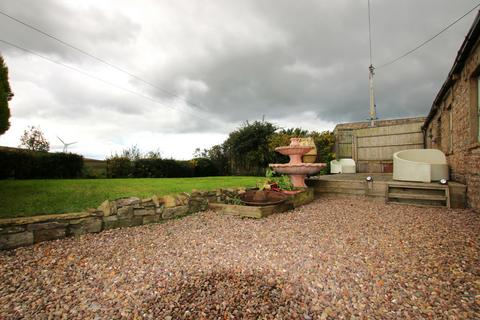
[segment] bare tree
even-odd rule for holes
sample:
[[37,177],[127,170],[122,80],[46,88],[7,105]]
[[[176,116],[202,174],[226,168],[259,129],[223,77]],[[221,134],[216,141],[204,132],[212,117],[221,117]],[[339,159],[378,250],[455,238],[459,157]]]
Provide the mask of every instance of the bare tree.
[[34,126],[28,126],[28,130],[24,130],[24,132],[20,139],[21,143],[19,147],[22,147],[32,151],[39,151],[48,152],[50,148],[50,144],[44,136],[43,132],[38,128]]

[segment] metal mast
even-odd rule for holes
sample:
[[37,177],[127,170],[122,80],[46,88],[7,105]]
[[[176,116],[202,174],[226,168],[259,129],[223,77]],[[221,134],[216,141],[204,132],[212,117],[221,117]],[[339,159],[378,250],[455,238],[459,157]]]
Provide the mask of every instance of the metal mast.
[[370,106],[370,122],[371,127],[375,127],[375,120],[377,119],[376,112],[375,98],[374,91],[374,84],[373,80],[374,76],[374,69],[373,65],[369,65],[369,86]]
[[375,121],[377,118],[376,114],[376,110],[374,90],[374,69],[375,69],[372,62],[372,47],[371,24],[371,15],[370,0],[368,0],[368,12],[369,34],[369,55],[370,59],[369,74],[369,86],[370,108],[370,123],[371,127],[375,127]]

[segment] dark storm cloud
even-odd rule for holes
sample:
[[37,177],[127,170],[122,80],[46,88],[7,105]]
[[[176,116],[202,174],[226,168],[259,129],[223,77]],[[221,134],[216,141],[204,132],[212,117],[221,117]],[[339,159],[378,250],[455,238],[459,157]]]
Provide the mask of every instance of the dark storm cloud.
[[[267,52],[240,52],[232,50],[231,55],[218,57],[212,52],[211,58],[215,63],[191,67],[183,76],[204,80],[210,89],[208,95],[191,96],[192,100],[200,101],[230,120],[238,120],[265,113],[277,113],[281,115],[291,112],[314,110],[324,119],[332,121],[364,120],[368,114],[368,45],[366,12],[365,3],[349,1],[339,5],[328,2],[331,7],[313,1],[308,7],[305,3],[295,5],[290,1],[276,2],[274,6],[266,7],[252,5],[265,21],[284,34],[287,42],[274,45]],[[400,117],[426,114],[450,67],[456,53],[473,18],[473,14],[419,51],[391,66],[377,70],[376,84],[379,113],[382,117]],[[473,6],[474,1],[421,1],[390,1],[374,2],[374,17],[373,32],[374,48],[374,62],[383,63],[403,53],[435,33],[448,23]],[[288,66],[298,61],[312,68],[312,72],[297,73],[287,72]],[[319,70],[318,77],[311,77],[314,70]],[[322,77],[322,70],[331,70]]]
[[[38,27],[43,31],[89,52],[96,53],[106,56],[111,56],[128,43],[134,41],[136,35],[140,32],[141,26],[113,8],[105,12],[92,6],[82,6],[80,2],[72,2],[49,0],[36,1],[32,0],[12,0],[0,2],[0,10],[31,25]],[[4,16],[0,16],[0,30],[2,30],[2,38],[27,47],[32,50],[60,57],[69,61],[90,63],[95,62],[73,50]],[[7,46],[5,50],[11,50]]]
[[[287,0],[265,1],[138,1],[86,2],[13,0],[0,2],[0,9],[131,72],[154,84],[155,88],[101,64],[33,31],[0,16],[0,37],[81,68],[90,73],[137,92],[154,97],[158,103],[144,99],[55,66],[48,69],[48,62],[34,74],[29,74],[32,61],[27,54],[0,46],[14,62],[16,80],[34,84],[50,95],[49,99],[23,98],[18,116],[27,117],[29,108],[43,109],[42,115],[64,119],[74,112],[83,123],[100,126],[104,118],[113,119],[118,127],[110,129],[113,135],[144,130],[155,132],[217,132],[226,133],[245,120],[261,119],[264,114],[269,119],[296,121],[301,127],[303,114],[315,115],[319,121],[333,123],[365,120],[368,116],[368,34],[367,1],[295,1]],[[474,17],[473,13],[462,21],[414,54],[388,67],[377,70],[375,79],[378,113],[381,118],[387,118],[426,115],[436,94],[447,75],[457,51]],[[475,0],[430,0],[416,1],[372,0],[374,65],[380,65],[398,56],[434,34],[475,5]],[[179,96],[185,97],[191,104],[187,107]],[[174,109],[187,112],[177,112],[161,106],[165,104]],[[17,98],[28,96],[19,91]]]

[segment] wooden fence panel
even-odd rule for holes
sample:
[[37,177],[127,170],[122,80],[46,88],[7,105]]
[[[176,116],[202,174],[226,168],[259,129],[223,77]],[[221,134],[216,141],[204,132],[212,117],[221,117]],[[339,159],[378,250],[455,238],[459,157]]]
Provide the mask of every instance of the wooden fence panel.
[[379,127],[345,130],[338,130],[336,133],[336,150],[337,158],[353,158],[357,163],[357,172],[391,172],[393,156],[395,152],[408,149],[420,149],[424,148],[424,144],[423,133],[421,129],[423,122],[418,122]]
[[357,155],[357,161],[391,161],[395,152],[408,149],[416,149],[423,148],[423,134],[421,130],[422,123],[410,123],[408,124],[397,125],[386,127],[378,127],[355,130],[353,133],[356,138],[356,150],[352,152]]
[[343,158],[351,158],[352,156],[352,131],[350,130],[348,131],[341,131],[337,133],[336,138],[336,155],[338,159]]

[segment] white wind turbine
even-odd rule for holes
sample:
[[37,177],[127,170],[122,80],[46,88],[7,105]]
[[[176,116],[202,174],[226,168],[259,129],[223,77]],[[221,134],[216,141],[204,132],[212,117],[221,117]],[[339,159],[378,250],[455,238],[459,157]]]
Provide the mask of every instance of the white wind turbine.
[[73,144],[78,143],[76,142],[65,143],[61,138],[57,136],[58,139],[60,140],[64,147],[63,148],[63,153],[67,153],[68,146],[72,145]]

